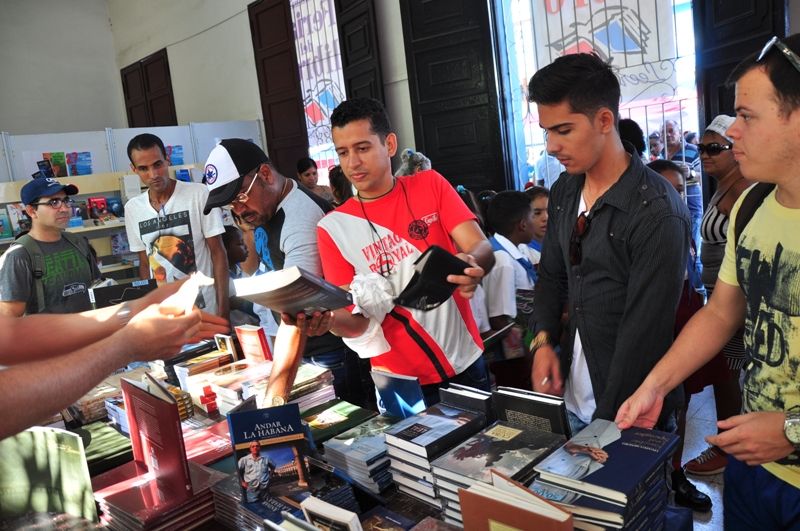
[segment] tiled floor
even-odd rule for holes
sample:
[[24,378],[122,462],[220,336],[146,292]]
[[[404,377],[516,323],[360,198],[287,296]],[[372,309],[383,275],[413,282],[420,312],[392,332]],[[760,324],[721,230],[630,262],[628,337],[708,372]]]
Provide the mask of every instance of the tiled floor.
[[[710,385],[701,393],[693,396],[689,405],[686,435],[683,453],[683,462],[693,459],[709,446],[703,437],[716,433],[716,413],[713,393],[713,389]],[[686,474],[690,481],[695,484],[697,488],[711,497],[713,505],[711,511],[707,513],[694,512],[694,531],[719,531],[723,530],[722,494],[724,485],[722,474],[711,476],[695,476]]]

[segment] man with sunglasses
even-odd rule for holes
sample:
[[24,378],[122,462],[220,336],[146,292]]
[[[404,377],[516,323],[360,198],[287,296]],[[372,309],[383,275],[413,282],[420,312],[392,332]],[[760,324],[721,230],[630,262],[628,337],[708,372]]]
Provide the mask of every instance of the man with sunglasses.
[[[205,171],[209,195],[204,211],[207,215],[213,208],[229,204],[235,216],[247,225],[254,227],[255,252],[259,259],[259,270],[255,274],[296,266],[322,277],[322,267],[317,246],[316,225],[325,214],[333,209],[332,205],[305,187],[281,174],[261,148],[251,142],[241,139],[224,139],[213,149],[206,163]],[[281,316],[255,304],[255,310],[262,318],[262,327],[266,319],[275,319],[280,322],[276,337],[273,369],[267,394],[267,405],[279,405],[288,398],[300,359],[332,370],[337,396],[357,405],[367,406],[371,392],[371,381],[367,370],[354,353],[345,347],[341,339],[329,333],[318,337],[308,338],[294,327],[281,322]]]
[[[529,99],[537,104],[541,127],[547,131],[547,150],[565,166],[567,174],[558,179],[552,190],[548,207],[548,229],[544,237],[530,325],[535,337],[530,349],[534,354],[532,377],[534,391],[564,396],[573,432],[577,432],[597,418],[612,420],[622,402],[643,380],[672,344],[674,318],[681,292],[689,247],[691,223],[688,210],[678,194],[667,181],[644,165],[631,144],[621,142],[617,128],[620,84],[611,67],[593,54],[573,54],[559,58],[536,73],[529,83]],[[674,431],[682,395],[680,391],[669,394],[659,425],[663,430]],[[565,341],[561,341],[561,318],[568,300],[569,308]],[[561,343],[559,355],[554,348]]]
[[[21,237],[0,259],[0,314],[18,317],[24,314],[45,313],[76,313],[92,309],[87,290],[101,275],[94,260],[89,253],[89,245],[78,236],[64,233],[72,214],[72,200],[68,197],[78,193],[78,188],[71,184],[64,185],[51,178],[39,178],[26,183],[21,190],[21,198],[27,214],[32,220],[30,233]],[[39,260],[44,263],[37,267],[34,262]],[[37,281],[37,269],[41,276]]]
[[661,411],[662,397],[719,352],[740,327],[744,324],[745,370],[742,413],[716,423],[723,432],[705,439],[729,454],[724,474],[724,518],[726,530],[800,529],[800,311],[800,281],[798,274],[800,243],[800,103],[800,34],[781,40],[773,37],[761,51],[744,59],[729,76],[729,83],[736,83],[736,118],[725,134],[733,140],[733,152],[744,177],[759,183],[744,192],[731,211],[725,255],[713,293],[707,305],[691,319],[673,346],[640,387],[621,407],[616,417],[621,429],[633,425],[650,427]]

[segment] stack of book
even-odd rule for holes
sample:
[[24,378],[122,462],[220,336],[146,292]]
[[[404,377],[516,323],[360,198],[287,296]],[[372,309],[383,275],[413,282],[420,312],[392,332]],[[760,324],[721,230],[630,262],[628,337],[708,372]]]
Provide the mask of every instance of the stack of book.
[[384,431],[399,422],[400,418],[384,415],[379,415],[361,424],[330,439],[323,444],[325,461],[339,469],[375,493],[380,493],[392,484],[391,473],[389,469],[390,462],[385,441]]
[[239,361],[220,368],[214,372],[208,383],[212,392],[217,396],[217,405],[222,415],[226,414],[243,401],[243,383],[255,381],[269,377],[272,369],[272,361],[257,363],[250,361]]
[[190,490],[178,492],[166,486],[151,473],[144,472],[136,467],[135,462],[113,470],[94,479],[92,484],[95,492],[95,498],[102,512],[101,521],[107,525],[109,529],[124,531],[147,531],[155,529],[188,530],[195,529],[214,519],[214,503],[210,489],[212,485],[225,478],[225,474],[189,461],[187,468],[191,479]]
[[81,436],[84,446],[89,472],[92,477],[96,476],[133,460],[132,444],[129,438],[123,435],[105,422],[98,421],[70,430]]
[[640,529],[657,530],[663,528],[667,493],[666,468],[677,445],[678,437],[669,433],[633,428],[622,431],[612,422],[598,418],[535,467],[540,475],[530,489],[562,506],[573,514],[574,520],[629,530]]
[[55,414],[51,417],[38,424],[39,426],[52,428],[65,429],[66,425],[64,418],[61,412]]
[[171,385],[181,387],[181,383],[177,376],[175,368],[176,365],[210,352],[220,349],[218,345],[214,340],[207,340],[194,345],[188,345],[179,353],[173,357],[167,360],[156,360],[149,362],[152,369],[158,370],[164,373],[166,381]]
[[314,446],[319,446],[326,441],[360,424],[376,415],[374,412],[335,398],[324,403],[301,412],[301,419],[309,426]]
[[502,421],[498,421],[489,427],[468,439],[432,462],[431,466],[438,497],[442,503],[444,515],[451,521],[463,522],[459,500],[459,489],[466,489],[478,483],[492,484],[491,470],[495,470],[514,480],[526,485],[532,481],[536,474],[534,466],[566,441],[565,436]]
[[105,404],[106,399],[122,395],[119,387],[111,385],[104,381],[97,385],[92,390],[77,401],[70,408],[71,415],[82,424],[87,424],[99,420],[104,419],[107,415]]
[[187,381],[188,377],[203,372],[218,368],[233,362],[233,354],[227,351],[216,350],[174,365],[174,370],[180,384],[181,389],[188,392]]
[[110,397],[105,400],[105,406],[108,419],[122,432],[128,434],[130,433],[127,417],[125,409],[124,400],[121,395],[120,395]]
[[[300,363],[289,398],[289,403],[296,403],[301,411],[304,411],[335,398],[335,392],[333,386],[333,375],[331,371],[309,363]],[[256,403],[262,404],[269,381],[269,376],[256,380],[242,381],[242,398],[246,399],[252,396],[256,396]]]
[[441,402],[415,415],[402,420],[385,431],[387,450],[390,460],[390,468],[393,480],[397,485],[398,490],[422,501],[438,507],[442,506],[441,501],[437,499],[431,467],[431,461],[461,442],[486,427],[487,420],[484,413],[462,409],[455,407],[447,401],[447,389],[440,390]]

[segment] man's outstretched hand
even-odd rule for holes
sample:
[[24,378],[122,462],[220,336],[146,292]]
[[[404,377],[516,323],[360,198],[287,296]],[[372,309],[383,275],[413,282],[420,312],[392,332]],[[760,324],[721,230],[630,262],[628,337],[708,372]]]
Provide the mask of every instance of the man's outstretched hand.
[[615,421],[620,429],[626,429],[634,426],[648,429],[652,429],[657,422],[663,405],[663,401],[664,397],[658,393],[653,389],[648,388],[643,384],[635,393],[622,404],[616,416]]

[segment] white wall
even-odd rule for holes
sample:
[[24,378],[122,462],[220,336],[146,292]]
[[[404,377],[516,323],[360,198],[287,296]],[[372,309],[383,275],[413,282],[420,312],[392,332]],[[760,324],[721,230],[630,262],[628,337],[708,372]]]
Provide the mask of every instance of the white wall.
[[178,122],[182,126],[192,122],[230,121],[263,119],[257,81],[253,48],[247,10],[248,0],[205,1],[201,0],[180,0],[165,2],[158,0],[107,0],[118,70],[136,62],[163,48],[167,49]]
[[107,4],[105,0],[1,0],[0,5],[0,130],[16,135],[88,131],[102,130],[106,127],[122,127],[126,125],[122,95],[119,84]]

